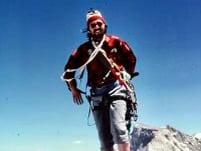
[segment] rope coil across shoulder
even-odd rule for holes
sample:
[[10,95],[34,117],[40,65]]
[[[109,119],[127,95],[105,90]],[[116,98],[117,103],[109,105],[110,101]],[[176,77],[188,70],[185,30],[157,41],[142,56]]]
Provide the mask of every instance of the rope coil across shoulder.
[[72,69],[68,69],[65,71],[64,72],[61,77],[62,80],[69,82],[75,78],[69,79],[65,79],[64,76],[66,73],[67,72],[73,72],[79,69],[80,68],[80,73],[82,73],[82,72],[88,63],[89,64],[97,55],[99,51],[104,52],[104,50],[100,47],[102,47],[104,40],[105,42],[106,36],[104,35],[100,43],[96,46],[95,42],[92,40],[92,44],[95,49],[94,50],[91,54],[89,58],[82,66],[78,68]]

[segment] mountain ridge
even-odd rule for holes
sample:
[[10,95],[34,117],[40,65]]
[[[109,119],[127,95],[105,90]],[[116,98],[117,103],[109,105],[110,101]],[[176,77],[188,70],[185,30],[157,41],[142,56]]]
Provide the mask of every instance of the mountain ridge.
[[169,125],[167,125],[163,127],[155,127],[143,124],[138,124],[135,125],[135,126],[132,133],[132,141],[133,151],[201,151],[201,139],[197,138],[197,135],[192,136],[180,131]]

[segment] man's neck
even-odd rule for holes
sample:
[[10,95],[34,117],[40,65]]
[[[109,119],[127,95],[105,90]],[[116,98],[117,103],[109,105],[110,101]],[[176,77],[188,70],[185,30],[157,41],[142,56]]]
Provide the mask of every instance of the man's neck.
[[98,45],[102,40],[104,36],[104,35],[100,37],[92,37],[92,39],[91,40],[95,42],[96,45]]

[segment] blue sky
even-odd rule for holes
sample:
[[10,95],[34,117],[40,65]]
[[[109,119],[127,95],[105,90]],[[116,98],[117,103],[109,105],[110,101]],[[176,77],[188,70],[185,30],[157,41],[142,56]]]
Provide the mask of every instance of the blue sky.
[[[105,17],[109,26],[108,32],[113,35],[117,35],[127,41],[134,50],[138,60],[136,69],[140,72],[140,76],[132,81],[135,85],[138,98],[139,119],[138,122],[154,126],[163,126],[168,124],[188,134],[193,134],[201,131],[201,75],[201,4],[201,0],[135,0],[131,1],[93,0],[84,1],[60,0],[0,0],[0,68],[1,66],[0,79],[0,150],[5,151],[75,151],[90,151],[99,149],[99,145],[97,136],[95,126],[87,126],[88,103],[85,99],[85,105],[79,106],[75,105],[72,100],[71,95],[67,90],[65,84],[60,78],[66,61],[74,49],[80,44],[86,40],[85,34],[80,33],[80,29],[84,28],[86,24],[85,19],[86,12],[92,7],[100,10]],[[79,87],[84,87],[85,81],[84,79]],[[93,123],[93,118],[91,117],[89,122]]]

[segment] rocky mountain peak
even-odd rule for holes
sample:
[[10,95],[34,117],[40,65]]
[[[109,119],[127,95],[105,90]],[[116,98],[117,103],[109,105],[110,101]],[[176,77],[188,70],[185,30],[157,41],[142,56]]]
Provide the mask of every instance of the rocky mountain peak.
[[193,136],[184,133],[168,125],[164,127],[153,127],[143,124],[137,124],[134,129],[132,134],[132,138],[133,150],[136,151],[201,151],[201,139],[196,138]]

